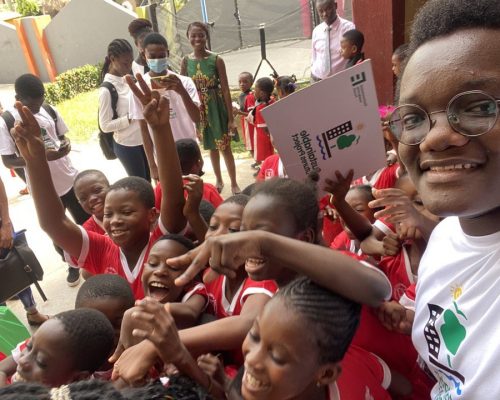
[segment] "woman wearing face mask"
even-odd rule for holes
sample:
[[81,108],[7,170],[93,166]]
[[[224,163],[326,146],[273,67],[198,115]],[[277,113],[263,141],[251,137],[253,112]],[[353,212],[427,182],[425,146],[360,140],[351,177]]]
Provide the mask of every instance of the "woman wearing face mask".
[[[176,74],[168,69],[168,57],[169,53],[167,41],[162,35],[152,32],[145,37],[143,43],[145,58],[150,71],[144,74],[143,78],[147,85],[169,99],[170,107],[170,123],[173,135],[175,141],[188,138],[197,139],[195,123],[200,122],[200,101],[193,79]],[[150,130],[145,129],[147,125],[143,124],[142,134],[144,149],[146,153],[151,173],[153,179],[157,180],[158,176],[155,158],[154,144]],[[144,120],[142,103],[134,96],[130,96],[130,119],[142,121]]]

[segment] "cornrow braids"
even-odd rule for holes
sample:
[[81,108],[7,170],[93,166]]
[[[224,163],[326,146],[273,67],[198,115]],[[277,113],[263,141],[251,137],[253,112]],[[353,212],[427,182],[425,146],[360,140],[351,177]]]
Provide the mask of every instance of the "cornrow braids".
[[312,334],[313,342],[317,345],[320,364],[341,361],[345,354],[351,342],[359,323],[361,306],[313,282],[308,277],[302,277],[293,281],[278,292],[274,298],[283,300],[285,304],[305,319],[304,323],[310,328]]
[[125,39],[114,39],[108,46],[107,51],[107,55],[105,58],[101,72],[100,78],[102,83],[106,74],[109,70],[109,67],[111,63],[111,57],[116,57],[120,56],[124,54],[133,54],[133,49],[129,42]]
[[319,241],[318,228],[318,221],[319,207],[315,192],[313,188],[314,182],[310,182],[310,184],[302,183],[286,178],[274,178],[264,181],[255,186],[251,197],[262,195],[272,197],[275,201],[279,202],[280,207],[285,210],[290,217],[294,219],[295,225],[297,229],[297,234],[311,228],[316,235],[315,241]]

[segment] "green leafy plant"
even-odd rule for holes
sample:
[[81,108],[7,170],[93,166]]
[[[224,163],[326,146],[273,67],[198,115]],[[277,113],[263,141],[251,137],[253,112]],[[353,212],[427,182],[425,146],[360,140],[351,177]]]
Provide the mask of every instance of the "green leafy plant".
[[100,75],[101,65],[86,65],[81,67],[69,70],[57,76],[54,82],[45,85],[45,95],[46,101],[50,104],[57,104],[65,100],[70,99],[81,93],[88,92],[100,86]]
[[16,0],[15,5],[16,11],[24,17],[31,16],[41,15],[40,5],[39,5],[37,1],[31,0]]

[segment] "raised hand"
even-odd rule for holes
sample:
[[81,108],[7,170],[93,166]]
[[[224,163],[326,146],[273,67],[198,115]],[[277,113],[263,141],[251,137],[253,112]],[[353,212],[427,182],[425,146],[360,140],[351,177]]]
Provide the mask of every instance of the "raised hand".
[[21,118],[21,122],[17,122],[11,132],[11,133],[20,152],[22,157],[27,161],[33,159],[46,158],[45,147],[41,134],[40,126],[31,112],[28,108],[18,101],[14,104]]
[[151,127],[156,127],[163,126],[169,123],[170,113],[169,101],[165,96],[161,96],[159,92],[154,90],[151,90],[140,74],[137,74],[136,76],[139,87],[136,84],[131,76],[127,74],[126,79],[127,83],[134,94],[139,100],[143,106],[143,112],[144,118]]
[[[210,237],[200,246],[181,256],[167,260],[167,263],[175,267],[185,268],[187,270],[174,282],[179,286],[183,286],[190,282],[201,271],[208,265],[215,271],[220,274],[226,275],[230,278],[234,278],[238,269],[243,267],[247,259],[263,259],[263,254],[261,240],[262,232],[254,231],[248,231],[213,237]],[[262,267],[266,269],[264,279],[273,279],[272,275],[272,271],[268,270],[267,263],[263,263]]]
[[184,188],[188,194],[184,207],[184,215],[186,216],[199,213],[199,208],[203,195],[203,180],[198,176],[193,174],[189,174],[191,175],[183,176],[183,179],[189,181],[186,183],[184,183]]
[[336,179],[325,179],[325,183],[324,190],[332,194],[333,196],[333,202],[343,201],[345,198],[350,188],[354,174],[354,171],[351,169],[345,177],[339,171],[335,171],[335,175]]

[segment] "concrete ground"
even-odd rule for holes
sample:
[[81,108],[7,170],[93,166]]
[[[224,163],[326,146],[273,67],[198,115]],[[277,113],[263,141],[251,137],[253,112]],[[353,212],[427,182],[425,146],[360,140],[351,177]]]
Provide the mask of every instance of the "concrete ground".
[[[45,275],[41,285],[48,298],[48,302],[43,302],[34,287],[32,288],[40,311],[50,315],[73,308],[78,287],[71,288],[66,285],[66,265],[56,252],[49,238],[40,228],[31,196],[20,196],[18,191],[25,187],[23,183],[18,177],[11,177],[9,170],[0,166],[0,176],[5,185],[9,199],[10,215],[16,230],[27,229],[28,242],[44,268]],[[267,45],[267,58],[281,76],[295,74],[298,80],[308,79],[310,72],[310,40],[290,40]],[[112,182],[126,175],[119,161],[108,161],[103,157],[97,142],[86,144],[75,144],[70,155],[75,167],[80,170],[94,168],[103,171]],[[261,58],[260,47],[254,47],[223,54],[230,86],[237,87],[238,74],[243,71],[254,73]],[[236,159],[238,182],[242,189],[254,181],[253,175],[254,171],[250,167],[252,159]],[[0,85],[0,101],[4,106],[12,103],[14,96],[14,85]],[[22,321],[26,322],[25,314],[20,301],[9,301],[8,304]],[[204,157],[206,173],[203,178],[206,182],[215,183],[215,177],[208,157]],[[223,161],[222,170],[226,185],[222,194],[225,198],[230,196],[230,183]],[[273,70],[264,62],[257,77],[269,76]]]

